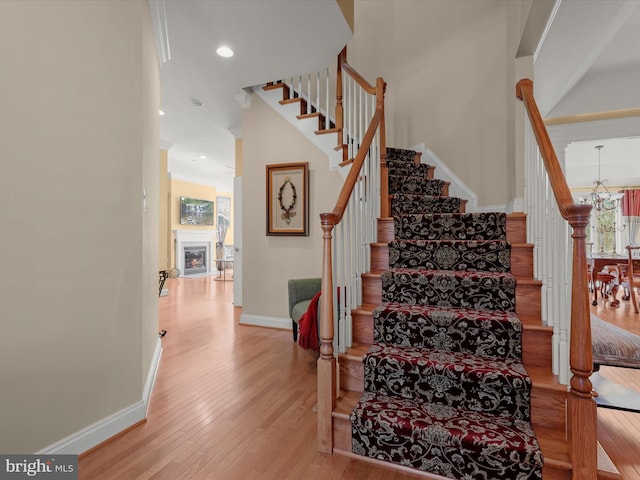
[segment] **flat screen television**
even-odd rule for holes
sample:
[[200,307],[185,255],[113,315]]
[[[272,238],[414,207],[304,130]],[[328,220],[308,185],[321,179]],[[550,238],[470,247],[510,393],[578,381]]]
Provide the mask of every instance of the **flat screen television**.
[[214,202],[210,200],[195,199],[187,197],[180,197],[180,225],[201,225],[214,226]]

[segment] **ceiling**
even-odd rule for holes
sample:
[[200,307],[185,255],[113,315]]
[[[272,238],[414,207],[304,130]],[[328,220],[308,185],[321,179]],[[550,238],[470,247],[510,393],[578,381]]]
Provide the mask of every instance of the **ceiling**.
[[[333,62],[352,34],[336,2],[316,0],[149,0],[161,59],[160,76],[164,116],[160,120],[162,147],[169,150],[169,168],[172,178],[212,185],[221,191],[232,191],[235,160],[235,137],[241,136],[241,108],[249,100],[244,88],[281,78],[320,70]],[[538,7],[538,15],[530,15],[537,23],[538,33],[530,43],[535,60],[535,95],[543,116],[550,117],[620,109],[640,106],[637,87],[640,83],[640,0],[534,0],[532,12]],[[640,142],[634,141],[626,147],[606,145],[601,154],[602,167],[611,183],[616,185],[632,176],[640,185]],[[586,181],[590,186],[597,173],[597,157],[593,145],[606,143],[597,139],[573,148],[580,154],[567,155],[567,175],[579,174],[580,178],[569,179],[572,185]],[[214,50],[224,43],[236,52],[230,59],[218,57]],[[628,150],[623,154],[617,154],[620,148]],[[594,95],[594,91],[610,93]]]
[[[164,113],[160,120],[161,147],[169,150],[169,168],[172,178],[212,185],[221,191],[232,192],[235,160],[235,137],[241,135],[241,108],[249,98],[243,88],[290,76],[321,70],[334,61],[352,34],[336,2],[307,0],[151,0],[150,4],[160,58],[161,108]],[[236,54],[231,58],[221,58],[214,51],[221,45],[228,45]]]
[[[552,14],[552,21],[535,56],[535,96],[542,114],[548,118],[554,118],[601,112],[613,112],[640,107],[638,88],[640,84],[640,0],[601,0],[597,1],[563,0]],[[558,152],[559,157],[564,157],[566,178],[571,189],[592,189],[598,176],[598,152],[595,146],[603,145],[600,157],[600,179],[607,179],[610,187],[640,185],[640,116],[604,120],[549,128],[553,137],[554,128],[571,130],[573,140],[563,152]]]

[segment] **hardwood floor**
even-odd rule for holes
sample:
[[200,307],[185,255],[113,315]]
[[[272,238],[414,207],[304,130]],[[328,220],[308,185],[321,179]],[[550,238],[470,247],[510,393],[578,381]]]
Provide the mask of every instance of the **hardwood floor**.
[[203,278],[169,279],[166,284],[170,291],[169,297],[161,297],[159,330],[168,330],[163,342],[164,349],[149,409],[147,422],[79,458],[79,478],[85,480],[181,479],[248,480],[314,479],[409,480],[417,477],[374,466],[342,456],[319,454],[316,448],[316,417],[314,413],[316,380],[314,355],[298,347],[292,340],[291,332],[238,325],[239,310],[232,306],[232,283]]
[[[314,479],[409,480],[417,477],[374,466],[338,455],[323,455],[316,451],[315,381],[315,357],[294,344],[290,332],[238,325],[239,311],[232,306],[232,282],[216,281],[211,277],[188,279],[171,279],[166,282],[171,295],[160,298],[159,330],[167,330],[161,362],[149,409],[147,422],[80,458],[78,475],[81,480],[185,479],[246,480]],[[603,409],[598,409],[599,439],[625,480],[640,480],[640,414]],[[606,301],[591,311],[603,319],[640,335],[640,316],[633,313],[628,302],[622,301],[620,308],[611,308]],[[601,375],[640,391],[640,370],[602,367]]]
[[[598,437],[603,447],[611,458],[621,474],[624,480],[640,480],[640,413],[635,413],[599,408],[598,413]],[[634,313],[629,301],[619,300],[623,293],[619,292],[617,297],[620,302],[620,307],[611,307],[609,301],[599,301],[596,307],[591,306],[591,312],[600,318],[640,336],[640,315]],[[626,386],[640,393],[640,370],[623,368],[601,367],[600,375],[619,384]]]

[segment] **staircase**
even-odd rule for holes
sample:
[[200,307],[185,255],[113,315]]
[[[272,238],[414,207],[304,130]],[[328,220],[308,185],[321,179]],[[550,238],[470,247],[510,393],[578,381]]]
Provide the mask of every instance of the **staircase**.
[[[587,378],[590,372],[590,356],[579,356],[570,394],[552,373],[552,328],[544,326],[541,317],[541,282],[533,278],[533,246],[527,242],[525,213],[465,213],[466,200],[449,196],[449,184],[435,178],[434,168],[421,163],[419,152],[381,148],[381,186],[380,216],[377,220],[377,242],[369,244],[370,270],[361,274],[361,302],[347,310],[351,333],[347,350],[334,356],[334,322],[321,319],[320,336],[324,339],[318,364],[318,449],[328,453],[342,453],[430,479],[621,479],[619,474],[595,439],[593,403]],[[347,202],[344,192],[353,190],[353,183],[369,174],[359,174],[363,159],[362,152],[370,149],[372,127],[381,124],[381,144],[384,148],[384,106],[373,118],[357,156],[345,163],[353,163],[334,212],[320,215],[324,233],[323,292],[334,291],[332,280],[331,240],[334,227],[339,224]],[[300,120],[310,112],[308,105],[281,83],[267,84],[266,89],[282,89],[282,104],[301,103]],[[342,130],[319,117],[317,136]],[[572,344],[582,352],[590,345],[590,337],[572,335]],[[572,318],[572,322],[588,316],[588,307],[579,288],[572,293],[587,310]],[[322,295],[322,312],[336,312],[331,295]],[[576,206],[570,225],[579,228],[586,215]],[[378,78],[376,98],[383,99],[384,83]],[[581,252],[574,241],[574,269]],[[559,206],[567,203],[561,191]],[[335,325],[346,322],[342,315]]]
[[[392,219],[379,219],[379,243],[372,246],[372,271],[365,276],[363,306],[354,313],[354,348],[339,357],[341,384],[345,390],[334,416],[334,449],[355,453],[452,478],[541,478],[543,455],[531,425],[543,430],[564,432],[564,387],[556,383],[550,371],[551,332],[539,326],[539,283],[532,278],[532,247],[525,243],[524,216],[486,213],[464,214],[464,200],[446,196],[447,184],[433,178],[434,169],[419,163],[419,156],[413,151],[387,149]],[[549,444],[551,464],[568,473],[567,449],[559,442]],[[531,341],[523,353],[523,335]]]

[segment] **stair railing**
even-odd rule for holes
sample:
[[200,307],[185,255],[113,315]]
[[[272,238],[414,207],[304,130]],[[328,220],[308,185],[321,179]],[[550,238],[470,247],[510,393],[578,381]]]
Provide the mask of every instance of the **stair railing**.
[[351,165],[334,209],[320,215],[323,232],[323,256],[321,309],[319,335],[321,344],[317,370],[318,448],[321,452],[333,453],[333,428],[332,413],[335,408],[338,389],[336,351],[342,351],[351,344],[351,310],[362,302],[362,290],[361,275],[369,269],[369,244],[376,241],[377,217],[388,214],[386,194],[386,167],[384,159],[386,152],[384,129],[384,98],[385,84],[382,78],[378,78],[374,87],[365,81],[347,62],[345,49],[339,54],[336,84],[336,125],[339,137],[337,149],[353,153],[353,158],[345,162]]
[[[572,374],[567,400],[567,430],[568,452],[572,461],[572,479],[596,479],[597,471],[597,412],[589,377],[592,373],[592,349],[589,302],[587,282],[587,266],[586,227],[589,222],[591,205],[576,204],[573,199],[537,105],[533,96],[533,82],[528,79],[522,79],[516,85],[516,95],[524,104],[548,179],[548,187],[553,193],[560,214],[572,229],[572,251],[571,294],[569,358],[569,367]],[[544,230],[540,224],[540,231]]]
[[305,113],[300,116],[308,115],[308,116],[320,114],[325,118],[325,122],[324,129],[332,128],[331,113],[335,104],[334,93],[331,79],[333,74],[328,66],[327,68],[317,72],[301,75],[289,77],[282,80],[289,88],[291,99],[301,98],[306,104]]

